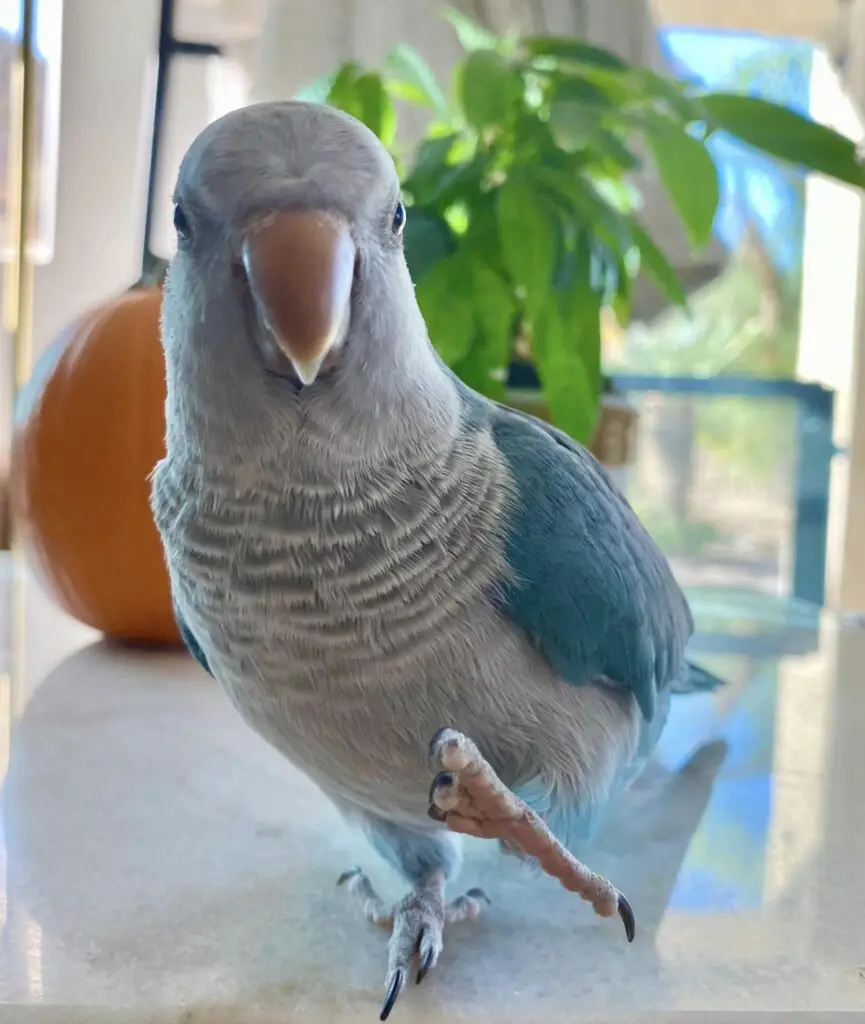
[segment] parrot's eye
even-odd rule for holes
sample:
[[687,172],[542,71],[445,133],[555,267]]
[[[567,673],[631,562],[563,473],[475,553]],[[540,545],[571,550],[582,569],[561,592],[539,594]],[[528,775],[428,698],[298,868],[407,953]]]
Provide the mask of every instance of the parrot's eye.
[[174,208],[173,219],[173,224],[179,239],[186,240],[191,236],[191,228],[188,218],[180,205],[176,204]]
[[403,203],[399,200],[394,214],[392,224],[392,231],[395,237],[399,237],[401,235],[406,222],[406,211]]

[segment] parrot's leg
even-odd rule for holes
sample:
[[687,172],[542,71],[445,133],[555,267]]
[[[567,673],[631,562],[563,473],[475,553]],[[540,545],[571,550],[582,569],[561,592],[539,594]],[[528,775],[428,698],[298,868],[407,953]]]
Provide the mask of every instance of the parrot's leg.
[[357,867],[341,875],[338,884],[345,884],[360,902],[365,918],[378,926],[391,930],[385,998],[380,1015],[382,1021],[386,1020],[410,976],[413,961],[416,955],[419,963],[416,979],[418,985],[435,965],[442,951],[444,925],[477,918],[481,901],[490,902],[481,889],[471,889],[466,894],[446,903],[444,898],[445,876],[441,870],[430,871],[393,909],[388,909],[376,892],[367,876]]
[[505,786],[471,740],[453,729],[441,729],[432,740],[431,753],[444,768],[434,779],[430,794],[429,816],[444,823],[452,831],[480,838],[498,839],[514,850],[534,859],[545,872],[559,880],[565,888],[591,903],[596,913],[603,917],[620,914],[628,941],[633,941],[635,934],[634,914],[628,900],[607,880],[589,869],[572,855],[552,833],[542,818]]

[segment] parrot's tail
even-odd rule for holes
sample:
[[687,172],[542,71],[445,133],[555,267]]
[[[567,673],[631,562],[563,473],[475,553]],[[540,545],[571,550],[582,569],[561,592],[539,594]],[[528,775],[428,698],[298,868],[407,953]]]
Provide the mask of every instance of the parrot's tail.
[[672,687],[673,693],[690,693],[714,690],[727,684],[723,679],[688,661],[687,671],[680,680]]

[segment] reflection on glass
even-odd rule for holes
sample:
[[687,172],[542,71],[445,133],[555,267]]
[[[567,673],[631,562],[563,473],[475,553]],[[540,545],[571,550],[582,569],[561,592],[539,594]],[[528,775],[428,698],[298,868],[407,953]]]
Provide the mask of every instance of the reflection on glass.
[[[670,909],[688,913],[753,910],[763,904],[774,787],[773,760],[778,673],[776,661],[762,664],[746,662],[728,676],[737,698],[714,737],[701,737],[702,742],[723,738],[728,748],[700,824],[680,870],[670,900]],[[680,714],[672,716],[660,752],[688,742],[693,746],[693,736],[682,735],[693,727],[691,701],[701,699],[688,697],[678,702]],[[720,693],[714,700],[724,701],[728,696]]]
[[670,560],[681,583],[687,587],[741,589],[771,595],[789,595],[791,586],[796,474],[796,403],[792,400],[721,397],[647,395],[641,399],[629,395],[640,410],[638,454],[627,496],[658,544]]

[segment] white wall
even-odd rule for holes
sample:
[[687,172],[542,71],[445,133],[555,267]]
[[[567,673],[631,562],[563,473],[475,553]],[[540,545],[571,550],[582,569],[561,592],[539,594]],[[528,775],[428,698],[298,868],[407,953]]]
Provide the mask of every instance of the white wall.
[[[813,174],[807,181],[799,360],[796,373],[804,379],[819,381],[836,391],[835,441],[848,452],[834,460],[832,475],[829,541],[827,556],[827,604],[842,612],[865,613],[865,532],[861,527],[865,492],[865,321],[862,299],[865,283],[863,199],[860,193]],[[811,77],[811,116],[860,142],[865,134],[861,111],[865,110],[865,46],[860,45],[865,27],[865,4],[859,3],[855,12],[858,30],[854,35],[847,81],[843,83],[825,52],[816,54]]]
[[146,181],[144,177],[152,104],[158,24],[158,0],[65,0],[63,41],[57,217],[54,261],[35,272],[34,348],[37,353],[74,315],[134,282],[140,271],[140,254]]

